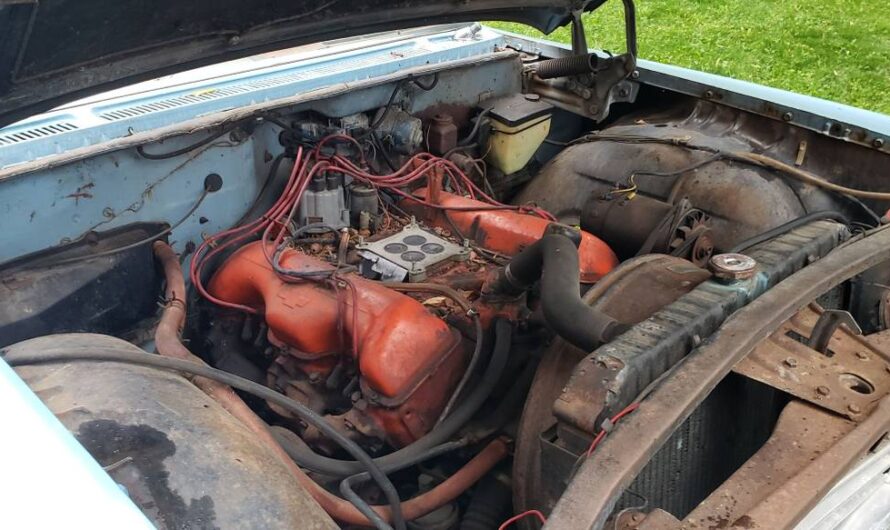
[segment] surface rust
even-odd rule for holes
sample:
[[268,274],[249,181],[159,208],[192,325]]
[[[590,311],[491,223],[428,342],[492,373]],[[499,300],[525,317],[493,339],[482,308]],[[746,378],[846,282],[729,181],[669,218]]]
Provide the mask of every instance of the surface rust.
[[[556,498],[545,498],[545,483],[555,480],[541,454],[540,441],[541,434],[555,424],[554,402],[573,409],[580,423],[585,418],[594,419],[602,408],[604,387],[601,381],[592,378],[598,372],[593,364],[582,375],[591,386],[587,388],[570,389],[567,384],[575,368],[585,357],[585,352],[561,340],[556,340],[544,355],[529,393],[520,423],[514,462],[514,503],[518,509],[547,509],[555,504]],[[680,258],[669,256],[652,254],[634,258],[625,262],[591,288],[584,296],[585,301],[623,323],[630,324],[642,321],[663,306],[675,300],[709,277],[709,273]],[[585,392],[598,395],[598,400],[581,396]],[[565,403],[561,395],[569,399],[572,403]]]
[[734,522],[733,528],[781,529],[792,528],[830,489],[856,461],[867,453],[871,447],[887,434],[890,423],[890,398],[884,398],[872,414],[847,435],[842,437],[833,445],[759,503]]
[[815,406],[795,399],[785,407],[769,440],[739,469],[683,520],[683,528],[724,528],[732,525],[749,510],[771,495],[797,473],[855,427],[854,423]]
[[[547,528],[602,528],[622,494],[655,453],[738,363],[781,325],[817,297],[850,278],[890,258],[890,230],[878,229],[860,240],[849,243],[789,277],[734,314],[710,341],[693,351],[683,363],[643,401],[635,413],[629,416],[598,446],[596,454],[585,461],[548,519]],[[850,464],[848,457],[859,456],[874,443],[877,431],[886,432],[890,403],[886,403],[804,471],[770,498],[772,505],[759,506],[747,514],[750,518],[777,521],[764,516],[770,509],[784,511],[785,523],[763,528],[785,528],[796,522],[801,515],[801,510],[814,504]],[[817,463],[820,474],[810,470]]]
[[872,342],[869,338],[855,335],[845,326],[840,326],[832,336],[825,354],[812,349],[804,343],[811,333],[823,310],[818,305],[812,304],[799,312],[755,348],[750,355],[735,366],[734,371],[858,422],[873,409],[879,400],[890,392],[890,361],[885,350]]

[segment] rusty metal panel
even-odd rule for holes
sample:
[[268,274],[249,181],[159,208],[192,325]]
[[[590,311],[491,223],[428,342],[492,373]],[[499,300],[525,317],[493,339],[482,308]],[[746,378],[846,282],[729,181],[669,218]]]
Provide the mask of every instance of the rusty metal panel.
[[867,415],[881,398],[890,392],[890,360],[886,352],[865,337],[855,335],[845,326],[838,327],[828,343],[826,354],[812,349],[802,342],[809,338],[823,310],[817,304],[812,304],[799,312],[761,343],[750,355],[735,366],[734,371],[779,389],[818,406],[857,421]]
[[[864,238],[845,245],[788,278],[733,316],[710,341],[701,346],[644,400],[635,413],[627,417],[597,448],[596,454],[584,462],[549,517],[545,528],[602,528],[622,494],[651,457],[724,377],[766,337],[815,298],[854,276],[890,258],[890,232],[881,227]],[[790,487],[808,503],[814,503],[850,464],[848,459],[833,467],[824,457],[830,452],[861,455],[866,440],[865,451],[874,443],[876,432],[886,433],[888,407],[879,408],[849,435],[818,459],[822,482],[812,483],[809,495],[798,490],[799,481]],[[789,513],[793,523],[802,513]],[[783,528],[768,525],[763,528]]]
[[838,439],[854,428],[854,423],[805,402],[794,400],[785,407],[771,436],[761,449],[754,455],[690,514],[684,519],[683,524],[704,528],[726,527],[769,496],[810,462],[833,445]]

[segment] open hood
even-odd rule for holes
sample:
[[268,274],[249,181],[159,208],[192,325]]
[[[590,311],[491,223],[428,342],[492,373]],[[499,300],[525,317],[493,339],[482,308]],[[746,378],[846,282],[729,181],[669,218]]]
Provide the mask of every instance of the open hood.
[[572,11],[593,9],[605,0],[160,0],[1,0],[0,5],[0,127],[74,99],[137,82],[201,66],[291,46],[389,30],[446,23],[494,20],[524,23],[546,33],[570,22]]

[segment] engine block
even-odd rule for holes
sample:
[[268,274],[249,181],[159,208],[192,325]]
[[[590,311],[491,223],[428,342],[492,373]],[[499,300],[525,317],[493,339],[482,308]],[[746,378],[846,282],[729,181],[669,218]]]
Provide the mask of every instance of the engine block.
[[[385,440],[395,446],[405,445],[425,434],[433,425],[465,367],[467,351],[459,332],[431,313],[417,300],[353,273],[322,281],[286,281],[275,272],[264,256],[262,243],[256,242],[241,248],[223,264],[211,281],[209,288],[214,297],[260,309],[268,326],[268,340],[279,352],[269,373],[272,385],[311,407],[347,432]],[[281,256],[281,265],[291,270],[306,271],[333,270],[332,265],[291,248]],[[311,432],[304,437],[311,441],[314,437]]]

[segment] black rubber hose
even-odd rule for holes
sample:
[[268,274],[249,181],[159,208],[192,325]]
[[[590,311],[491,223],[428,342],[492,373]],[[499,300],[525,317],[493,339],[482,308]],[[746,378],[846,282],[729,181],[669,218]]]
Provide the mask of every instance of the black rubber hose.
[[[351,503],[371,520],[372,515],[377,518],[381,518],[371,507],[368,503],[361,498],[353,489],[354,484],[365,482],[371,478],[370,473],[364,472],[358,474],[352,475],[342,480],[340,484],[340,491],[344,498]],[[444,443],[418,454],[414,457],[401,462],[392,472],[398,471],[412,466],[430,459],[464,447],[466,444],[461,441],[453,441]]]
[[509,487],[492,475],[489,475],[479,483],[472,494],[471,499],[460,525],[460,530],[497,530],[503,521],[510,516],[512,505],[512,493]]
[[393,528],[372,508],[370,504],[363,499],[351,489],[347,483],[349,477],[341,483],[341,493],[346,500],[352,504],[363,515],[373,524],[376,530],[393,530]]
[[[492,107],[487,107],[477,115],[475,124],[467,136],[457,142],[458,147],[466,147],[473,142],[480,129],[483,122],[489,113],[492,111]],[[447,158],[447,155],[455,151],[456,147],[448,152],[443,158]]]
[[477,314],[473,314],[473,318],[475,333],[475,345],[468,365],[462,377],[453,391],[451,396],[436,421],[436,425],[440,425],[450,413],[475,372],[482,355],[484,332],[481,317]]
[[462,435],[472,440],[481,440],[493,436],[506,428],[510,422],[516,418],[517,412],[521,412],[526,399],[539,363],[537,359],[531,359],[522,370],[514,378],[514,382],[508,390],[500,397],[496,407],[490,412],[479,418],[462,430]]
[[568,342],[587,352],[625,332],[628,327],[601,311],[590,306],[582,300],[580,292],[579,258],[576,239],[571,235],[578,232],[567,227],[553,223],[542,238],[513,258],[490,288],[493,293],[516,294],[529,289],[540,279],[541,302],[545,320],[558,335]]
[[[496,407],[483,418],[478,418],[464,428],[460,438],[447,443],[453,448],[464,447],[495,435],[505,427],[523,405],[536,370],[537,362],[532,361],[527,364],[508,391],[500,399]],[[336,466],[340,466],[343,461],[324,457],[316,453],[293,431],[281,426],[271,426],[270,431],[279,443],[299,466],[321,473]],[[400,469],[401,463],[394,463],[395,467],[378,464],[385,473],[389,474]]]
[[275,156],[271,164],[265,179],[251,206],[237,222],[232,226],[241,226],[250,222],[258,219],[271,207],[272,203],[263,200],[268,193],[271,199],[276,199],[281,195],[284,185],[282,181],[279,186],[275,181],[281,165],[285,158],[294,158],[283,152]]
[[784,234],[796,228],[808,223],[820,220],[833,220],[846,225],[850,225],[850,221],[843,213],[836,211],[827,210],[823,211],[819,211],[802,216],[738,243],[726,252],[731,253],[739,253],[758,244]]
[[[494,323],[495,333],[495,341],[490,361],[481,378],[466,399],[462,401],[444,421],[420,439],[407,446],[392,453],[373,459],[376,466],[385,473],[389,473],[401,466],[403,462],[412,460],[453,437],[475,414],[490,395],[502,375],[508,359],[511,347],[512,327],[508,321],[498,320]],[[340,460],[323,456],[314,452],[303,442],[298,443],[273,427],[272,433],[286,451],[299,466],[327,475],[339,478],[343,478],[363,472],[364,468],[360,462]]]
[[143,146],[137,146],[136,151],[140,157],[150,160],[163,160],[172,158],[186,154],[198,148],[208,144],[229,133],[241,126],[241,121],[228,124],[218,131],[194,143],[180,149],[165,153],[149,153],[145,151]]
[[76,361],[98,361],[126,363],[179,372],[214,380],[276,404],[286,409],[317,429],[340,446],[358,461],[354,462],[358,473],[366,470],[372,476],[386,496],[392,510],[392,515],[396,528],[405,528],[405,523],[401,516],[401,504],[395,487],[370,456],[353,441],[343,435],[327,422],[324,418],[300,403],[276,391],[233,374],[194,362],[147,353],[137,353],[104,348],[98,348],[85,351],[65,351],[51,350],[29,355],[6,356],[6,350],[0,350],[0,356],[11,366],[17,366]]

